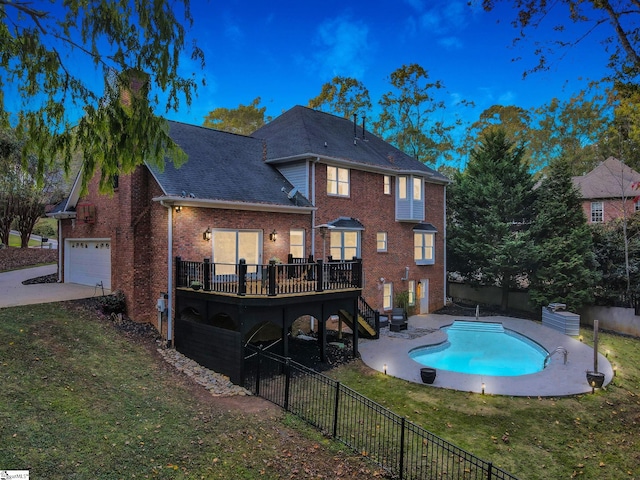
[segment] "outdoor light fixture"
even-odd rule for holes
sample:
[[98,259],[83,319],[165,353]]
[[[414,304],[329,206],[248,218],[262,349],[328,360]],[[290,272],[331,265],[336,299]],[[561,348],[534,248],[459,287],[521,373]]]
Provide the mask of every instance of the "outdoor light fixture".
[[583,337],[581,334],[579,337],[579,341],[582,342],[583,342]]
[[613,375],[614,377],[617,376],[617,365],[614,365],[613,368]]
[[610,353],[610,350],[607,349],[605,352],[605,357],[608,358]]
[[275,229],[269,234],[269,239],[273,242],[275,242],[277,239],[277,233]]
[[182,206],[178,205],[175,206],[175,210],[178,214],[178,212],[181,212],[182,208]]
[[210,241],[212,236],[212,233],[210,227],[209,227],[204,231],[203,235],[203,239],[206,241]]
[[483,382],[481,386],[481,394],[484,395],[485,393],[485,383]]
[[387,363],[383,364],[383,372],[386,376],[387,372],[387,364],[385,364]]

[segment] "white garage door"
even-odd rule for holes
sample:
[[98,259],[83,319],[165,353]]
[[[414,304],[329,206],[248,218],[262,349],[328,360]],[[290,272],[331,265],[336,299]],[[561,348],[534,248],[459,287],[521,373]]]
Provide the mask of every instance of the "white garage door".
[[105,289],[111,289],[111,243],[110,239],[74,239],[65,241],[65,282],[94,286],[102,283]]

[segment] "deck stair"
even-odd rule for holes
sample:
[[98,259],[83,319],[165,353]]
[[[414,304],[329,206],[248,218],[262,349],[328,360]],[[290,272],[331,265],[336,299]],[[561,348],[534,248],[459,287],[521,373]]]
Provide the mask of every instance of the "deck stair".
[[487,322],[467,321],[455,320],[448,330],[459,330],[472,331],[485,332],[500,333],[504,333],[504,328],[502,324],[503,323]]
[[[369,338],[378,338],[378,334],[376,331],[367,321],[361,314],[358,314],[357,325],[358,323],[358,333],[363,336]],[[341,309],[338,313],[341,319],[353,330],[353,315],[345,310]]]

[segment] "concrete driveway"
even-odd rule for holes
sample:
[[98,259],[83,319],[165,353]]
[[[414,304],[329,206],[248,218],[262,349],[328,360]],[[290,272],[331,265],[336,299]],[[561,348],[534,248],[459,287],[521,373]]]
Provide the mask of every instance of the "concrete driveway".
[[[23,285],[22,282],[29,279],[57,273],[57,265],[49,265],[0,273],[0,308],[24,305],[47,303],[101,296],[103,293],[101,288],[69,283],[50,283],[30,285]],[[108,295],[109,290],[103,292]]]

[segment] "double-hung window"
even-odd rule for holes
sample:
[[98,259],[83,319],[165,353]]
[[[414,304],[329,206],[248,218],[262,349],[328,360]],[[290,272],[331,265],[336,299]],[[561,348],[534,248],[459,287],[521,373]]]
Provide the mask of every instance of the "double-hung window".
[[602,223],[604,218],[604,213],[603,202],[591,202],[591,223]]
[[377,248],[377,252],[386,252],[387,250],[387,232],[377,232],[376,239]]
[[435,263],[435,233],[426,231],[414,231],[414,259],[417,265],[431,265]]
[[331,195],[348,197],[350,193],[350,186],[349,171],[348,169],[327,165],[327,194]]
[[384,175],[383,180],[383,192],[386,196],[391,194],[391,176],[387,175]]

